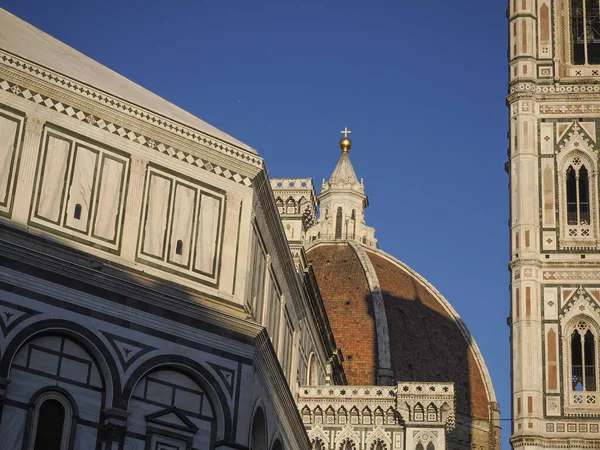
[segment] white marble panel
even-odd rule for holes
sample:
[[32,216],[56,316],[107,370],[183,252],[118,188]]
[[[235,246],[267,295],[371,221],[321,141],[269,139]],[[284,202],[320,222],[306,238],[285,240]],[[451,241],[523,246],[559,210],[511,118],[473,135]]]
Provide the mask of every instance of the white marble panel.
[[[79,145],[76,148],[70,187],[69,189],[65,221],[67,226],[86,233],[88,229],[89,219],[91,207],[92,191],[94,188],[94,180],[98,156],[97,152]],[[76,209],[79,209],[79,218],[76,217]]]
[[110,158],[104,157],[102,161],[97,208],[93,234],[97,237],[111,241],[115,240],[117,229],[117,221],[119,213],[119,208],[122,197],[122,184],[124,168],[123,162]]
[[14,149],[17,136],[18,126],[17,122],[8,119],[4,117],[0,116],[0,161],[3,161],[0,165],[0,204],[7,202],[10,186],[9,184],[11,171],[13,168],[10,163],[12,159],[15,148]]
[[23,431],[25,426],[27,411],[24,409],[13,407],[9,405],[5,405],[2,411],[2,419],[0,423],[0,441],[2,444],[2,448],[9,449],[21,449],[22,445]]
[[[194,224],[194,220],[196,201],[196,190],[181,184],[177,184],[175,191],[175,196],[172,223],[169,258],[170,262],[188,266],[189,262],[190,252],[192,245],[192,233]],[[181,251],[179,255],[177,252],[177,246],[178,240],[182,242]]]
[[558,319],[558,304],[557,287],[550,287],[548,288],[544,288],[544,318],[548,320],[554,320]]
[[195,269],[208,274],[214,275],[219,237],[220,209],[220,201],[214,197],[203,193],[201,197],[199,219],[199,226],[195,264]]
[[164,251],[165,236],[167,224],[171,190],[171,180],[158,175],[152,174],[150,177],[148,190],[149,190],[147,207],[145,221],[145,229],[142,249],[144,253],[161,258],[163,257]]
[[74,448],[80,450],[95,450],[96,446],[97,436],[97,430],[91,427],[84,426],[82,425],[78,425],[76,431],[75,437]]
[[61,211],[62,194],[64,189],[70,150],[70,142],[53,136],[49,136],[47,142],[46,156],[41,170],[42,174],[42,180],[39,193],[37,213],[41,217],[53,222],[58,222],[60,217]]

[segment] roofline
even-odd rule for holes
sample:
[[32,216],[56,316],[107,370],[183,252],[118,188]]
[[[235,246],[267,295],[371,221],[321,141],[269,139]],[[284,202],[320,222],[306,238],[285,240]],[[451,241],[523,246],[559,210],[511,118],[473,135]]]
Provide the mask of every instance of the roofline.
[[465,323],[457,312],[450,303],[430,282],[417,272],[406,264],[389,254],[379,249],[375,249],[371,247],[363,246],[363,248],[385,258],[398,265],[420,281],[440,302],[447,310],[450,315],[455,321],[468,344],[473,351],[478,366],[483,376],[489,401],[497,403],[496,395],[488,369],[482,354],[473,336],[468,329]]
[[[417,279],[435,297],[446,310],[450,316],[455,322],[469,346],[472,350],[480,372],[482,375],[488,398],[488,402],[497,402],[496,396],[492,381],[486,364],[482,354],[473,336],[460,316],[447,299],[425,278],[405,263],[382,250],[356,243],[364,250],[372,252],[387,259],[401,268]],[[316,241],[307,251],[323,245],[349,244],[352,247],[350,240],[342,240],[332,241]],[[371,290],[370,283],[368,288]]]

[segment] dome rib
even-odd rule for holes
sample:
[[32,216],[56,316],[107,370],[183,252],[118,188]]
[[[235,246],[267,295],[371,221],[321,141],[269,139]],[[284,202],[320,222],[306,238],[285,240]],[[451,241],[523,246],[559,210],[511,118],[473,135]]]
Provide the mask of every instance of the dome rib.
[[354,251],[361,263],[369,286],[372,304],[375,318],[378,354],[378,365],[376,373],[377,385],[393,385],[395,382],[393,375],[390,350],[390,338],[388,328],[388,322],[386,314],[384,300],[379,281],[374,267],[362,246],[352,241],[347,242]]

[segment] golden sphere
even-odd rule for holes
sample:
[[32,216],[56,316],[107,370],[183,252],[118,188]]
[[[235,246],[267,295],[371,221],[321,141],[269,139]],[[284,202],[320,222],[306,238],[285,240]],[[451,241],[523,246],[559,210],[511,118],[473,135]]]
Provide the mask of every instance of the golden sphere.
[[340,140],[339,145],[341,149],[343,152],[347,152],[351,149],[352,145],[352,141],[349,138],[345,137]]

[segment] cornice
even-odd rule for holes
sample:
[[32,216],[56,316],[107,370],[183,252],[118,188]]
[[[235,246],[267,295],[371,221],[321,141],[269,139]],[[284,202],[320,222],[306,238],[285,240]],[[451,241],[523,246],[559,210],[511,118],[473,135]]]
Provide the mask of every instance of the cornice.
[[[90,125],[183,162],[249,187],[252,183],[251,177],[259,170],[263,168],[263,161],[260,157],[223,141],[110,95],[46,69],[18,58],[0,50],[0,90],[25,99],[38,105],[63,114]],[[212,162],[199,157],[198,152],[199,147],[211,157]],[[237,172],[214,163],[219,163],[237,170]],[[181,148],[175,148],[169,143],[174,143]],[[143,131],[146,135],[132,129]]]
[[[0,237],[0,254],[7,256],[21,262],[57,273],[66,274],[70,277],[83,283],[93,285],[152,304],[157,305],[181,314],[198,319],[211,324],[221,326],[254,338],[263,328],[250,320],[246,320],[244,311],[234,305],[223,302],[219,305],[223,310],[222,311],[163,292],[125,279],[54,256],[54,254],[63,254],[63,252],[40,252]],[[203,297],[196,294],[197,298]]]
[[511,436],[510,442],[513,448],[522,447],[538,447],[555,449],[560,448],[571,449],[575,448],[580,449],[600,449],[600,439],[577,437],[551,438],[540,436]]
[[[510,86],[507,98],[507,103],[510,104],[522,99],[531,99],[539,101],[544,101],[551,100],[572,102],[582,101],[587,102],[596,101],[600,101],[600,84],[593,83],[571,84],[558,83],[556,84],[540,84],[532,81],[530,82],[521,82],[515,83]],[[600,107],[596,106],[596,112],[600,111]]]

